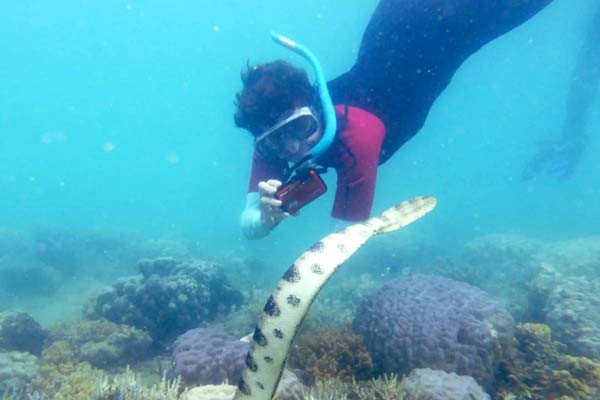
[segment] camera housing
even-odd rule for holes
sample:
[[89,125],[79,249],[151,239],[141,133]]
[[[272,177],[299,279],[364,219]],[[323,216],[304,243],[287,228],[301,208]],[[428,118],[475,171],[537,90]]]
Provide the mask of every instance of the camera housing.
[[282,201],[281,208],[286,212],[293,214],[297,213],[299,210],[323,194],[327,191],[327,186],[314,168],[301,173],[297,173],[276,192],[276,197]]

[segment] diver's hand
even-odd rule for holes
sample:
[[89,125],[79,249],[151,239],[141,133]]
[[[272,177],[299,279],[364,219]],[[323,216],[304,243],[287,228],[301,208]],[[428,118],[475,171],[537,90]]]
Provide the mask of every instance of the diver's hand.
[[563,139],[558,141],[546,142],[531,159],[523,171],[522,177],[526,180],[531,179],[538,175],[545,174],[552,176],[559,179],[568,179],[573,172],[582,155],[586,142],[584,137],[572,138],[568,140]]
[[272,228],[284,219],[288,217],[290,213],[284,212],[281,208],[282,201],[276,198],[275,199],[275,194],[280,186],[282,185],[282,182],[277,180],[271,179],[271,180],[259,182],[258,186],[260,197],[261,221],[268,228]]

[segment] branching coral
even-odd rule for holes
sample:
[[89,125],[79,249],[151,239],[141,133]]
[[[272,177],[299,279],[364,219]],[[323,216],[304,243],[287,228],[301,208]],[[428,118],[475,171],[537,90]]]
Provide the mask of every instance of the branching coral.
[[180,393],[181,382],[179,377],[173,380],[168,380],[164,374],[161,382],[151,387],[147,387],[139,383],[136,375],[128,368],[123,373],[111,379],[106,377],[102,380],[97,382],[92,395],[91,400],[110,400],[114,399],[125,400],[178,400],[184,397],[186,392]]
[[344,381],[351,381],[355,379],[367,379],[372,376],[373,368],[371,357],[364,344],[361,336],[351,332],[347,324],[344,328],[326,327],[305,335],[298,340],[290,357],[290,365],[305,371],[307,375],[306,379],[308,384],[312,384],[316,381],[334,378]]
[[600,394],[600,364],[587,358],[570,356],[561,353],[558,344],[552,341],[549,327],[542,324],[525,323],[517,326],[515,348],[503,363],[501,376],[500,387],[496,394],[497,399],[511,398],[538,400],[569,399],[588,400],[597,399]]
[[305,397],[311,400],[408,400],[400,385],[397,375],[392,374],[388,376],[384,375],[383,377],[365,382],[357,383],[356,381],[348,382],[344,382],[337,379],[333,379],[317,382],[311,389],[306,392]]

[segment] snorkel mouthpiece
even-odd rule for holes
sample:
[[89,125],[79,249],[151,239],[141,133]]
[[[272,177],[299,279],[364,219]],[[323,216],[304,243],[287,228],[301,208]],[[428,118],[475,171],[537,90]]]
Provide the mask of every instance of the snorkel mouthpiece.
[[315,72],[316,82],[325,123],[325,128],[321,140],[315,145],[311,151],[311,155],[316,159],[327,151],[334,139],[337,127],[335,112],[321,65],[313,53],[309,49],[294,41],[275,32],[271,32],[272,39],[277,43],[302,56],[311,64]]

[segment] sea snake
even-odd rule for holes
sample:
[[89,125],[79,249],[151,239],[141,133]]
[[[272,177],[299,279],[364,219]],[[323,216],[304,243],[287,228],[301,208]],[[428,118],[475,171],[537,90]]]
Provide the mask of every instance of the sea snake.
[[373,235],[390,232],[401,228],[422,217],[435,207],[436,201],[435,197],[426,196],[413,198],[385,211],[380,215],[372,218],[363,223],[355,224],[327,236],[313,245],[292,264],[279,282],[275,290],[268,299],[253,335],[251,347],[245,361],[246,366],[239,381],[234,400],[271,400],[281,376],[289,350],[303,320],[316,296],[340,265],[355,253]]

